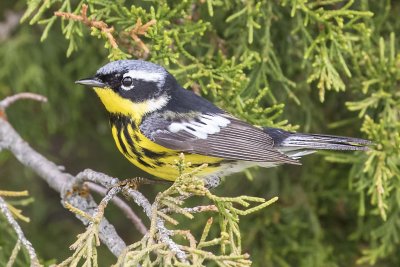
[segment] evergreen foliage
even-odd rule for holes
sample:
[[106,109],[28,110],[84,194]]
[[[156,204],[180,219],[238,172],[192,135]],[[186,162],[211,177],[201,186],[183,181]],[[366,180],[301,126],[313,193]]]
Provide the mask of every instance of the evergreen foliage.
[[[256,169],[224,179],[215,195],[247,195],[269,199],[279,195],[279,201],[264,209],[241,219],[241,248],[249,254],[254,266],[344,266],[353,265],[396,266],[400,264],[399,235],[400,201],[400,65],[399,38],[395,36],[400,30],[399,14],[400,4],[395,1],[349,0],[264,0],[260,1],[218,0],[155,1],[65,0],[28,0],[19,2],[7,1],[0,3],[0,18],[5,19],[5,10],[23,13],[22,24],[0,43],[0,99],[17,91],[33,91],[49,96],[49,104],[39,109],[33,105],[17,106],[9,112],[10,121],[31,144],[56,157],[54,161],[79,171],[89,166],[121,177],[132,177],[132,173],[141,174],[117,154],[108,131],[106,117],[95,99],[73,85],[73,81],[92,74],[99,66],[109,60],[125,58],[143,58],[165,66],[184,86],[201,94],[229,112],[254,124],[303,131],[365,137],[375,142],[374,148],[366,153],[320,153],[303,160],[303,166],[272,169]],[[30,215],[31,221],[25,228],[39,254],[46,260],[67,258],[67,247],[82,229],[76,224],[69,240],[57,240],[63,228],[74,223],[66,222],[48,233],[30,233],[45,220],[56,226],[56,220],[42,212],[60,209],[58,199],[45,190],[30,173],[22,171],[8,154],[0,153],[0,190],[28,190],[35,199]],[[16,241],[4,235],[5,224],[0,216],[0,265],[7,261]],[[180,224],[201,235],[207,218],[194,222],[178,216]],[[54,198],[55,206],[51,207],[48,198]],[[63,253],[49,247],[65,248]],[[107,258],[104,253],[100,249],[98,257]],[[155,187],[150,194],[165,188]],[[23,257],[16,262],[23,266]]]

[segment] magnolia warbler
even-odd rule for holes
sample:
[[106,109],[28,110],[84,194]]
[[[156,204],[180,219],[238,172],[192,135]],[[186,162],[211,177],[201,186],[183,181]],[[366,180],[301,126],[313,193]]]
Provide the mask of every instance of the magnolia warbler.
[[286,163],[291,164],[300,164],[298,159],[317,150],[367,150],[370,142],[362,139],[327,135],[295,133],[279,129],[253,126],[220,109],[207,100],[180,86],[176,80],[165,68],[149,62],[138,60],[119,60],[107,64],[99,69],[94,77],[76,81],[76,83],[92,87],[109,113],[112,135],[119,150],[132,164],[157,177],[172,181],[178,177],[178,171],[175,165],[180,153],[184,153],[186,162],[191,162],[190,168],[196,168],[206,163],[208,165],[197,174],[202,177],[215,176],[221,177],[254,166],[271,167]]

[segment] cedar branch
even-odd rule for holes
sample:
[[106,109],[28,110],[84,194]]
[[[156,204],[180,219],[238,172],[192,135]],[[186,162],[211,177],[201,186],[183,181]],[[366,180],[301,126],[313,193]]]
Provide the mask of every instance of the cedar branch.
[[30,258],[31,264],[31,266],[41,266],[35,251],[30,241],[26,239],[26,238],[21,228],[17,222],[14,218],[5,201],[1,196],[0,199],[0,210],[1,212],[17,234],[19,240],[27,250]]
[[[73,185],[75,184],[76,178],[72,175],[61,171],[56,164],[52,162],[30,147],[28,143],[24,141],[11,125],[11,124],[4,119],[0,117],[0,150],[3,149],[9,150],[22,164],[32,169],[40,177],[45,181],[46,181],[51,188],[60,193],[63,203],[67,202],[76,207],[92,215],[95,213],[97,206],[91,195],[83,197],[73,191]],[[109,223],[105,218],[99,226],[100,238],[113,254],[117,256],[126,248],[125,242],[121,239],[115,230],[114,226]],[[77,216],[85,225],[89,223],[87,219]],[[0,106],[5,106],[4,102],[0,101]]]
[[137,43],[140,48],[144,51],[145,55],[148,55],[150,51],[149,50],[149,49],[144,43],[139,36],[140,35],[145,35],[150,27],[153,25],[155,25],[157,21],[154,19],[150,20],[150,21],[143,25],[141,18],[138,18],[135,25],[134,25],[133,29],[129,31],[129,34],[133,40]]
[[82,5],[81,14],[79,15],[67,12],[63,12],[59,11],[54,12],[54,15],[62,18],[81,22],[87,26],[91,28],[96,28],[98,29],[105,34],[109,42],[113,49],[117,49],[118,45],[112,33],[114,32],[114,28],[113,27],[109,27],[106,23],[102,21],[92,20],[88,18],[87,13],[88,6],[85,4]]

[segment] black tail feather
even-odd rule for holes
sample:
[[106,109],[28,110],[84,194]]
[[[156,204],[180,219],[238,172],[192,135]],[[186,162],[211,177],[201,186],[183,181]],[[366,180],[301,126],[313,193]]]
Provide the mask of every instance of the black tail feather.
[[372,143],[368,140],[357,138],[337,136],[330,135],[310,134],[296,133],[285,131],[280,129],[272,128],[265,128],[264,131],[274,139],[275,147],[280,148],[293,148],[293,150],[301,148],[305,149],[316,150],[361,150],[366,151]]

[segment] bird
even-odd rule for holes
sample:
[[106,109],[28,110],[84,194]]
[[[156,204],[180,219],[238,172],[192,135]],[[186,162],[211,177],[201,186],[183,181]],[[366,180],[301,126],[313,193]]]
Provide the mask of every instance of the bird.
[[108,112],[112,135],[118,149],[130,162],[146,172],[162,180],[175,181],[180,174],[176,164],[178,158],[183,153],[186,162],[190,162],[187,171],[198,169],[197,176],[206,179],[210,177],[221,177],[238,172],[253,166],[272,167],[284,164],[300,165],[299,159],[318,150],[368,150],[371,142],[364,139],[329,135],[297,133],[277,128],[254,126],[238,118],[218,107],[206,99],[182,87],[173,76],[163,67],[151,62],[140,60],[116,60],[108,63],[100,68],[93,77],[77,80],[76,84],[92,87]]

